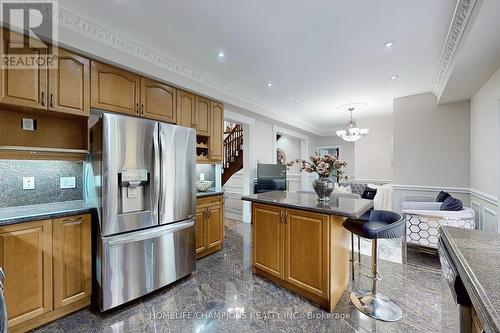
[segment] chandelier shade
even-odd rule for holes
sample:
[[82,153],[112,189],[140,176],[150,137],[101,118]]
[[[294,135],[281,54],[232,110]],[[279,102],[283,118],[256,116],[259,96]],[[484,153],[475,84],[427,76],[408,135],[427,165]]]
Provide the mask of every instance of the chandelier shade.
[[347,110],[350,112],[350,119],[348,123],[348,128],[345,130],[337,130],[336,132],[337,136],[348,142],[353,142],[357,141],[368,134],[369,133],[369,129],[363,128],[361,129],[357,127],[352,115],[354,110],[352,107]]

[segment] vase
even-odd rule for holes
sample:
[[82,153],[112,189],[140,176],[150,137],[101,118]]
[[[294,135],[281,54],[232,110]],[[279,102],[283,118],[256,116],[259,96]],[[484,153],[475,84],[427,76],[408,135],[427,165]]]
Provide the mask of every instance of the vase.
[[313,184],[313,188],[318,196],[318,200],[321,201],[328,201],[330,200],[330,196],[333,191],[335,182],[328,177],[324,177],[320,176],[318,179],[314,180]]

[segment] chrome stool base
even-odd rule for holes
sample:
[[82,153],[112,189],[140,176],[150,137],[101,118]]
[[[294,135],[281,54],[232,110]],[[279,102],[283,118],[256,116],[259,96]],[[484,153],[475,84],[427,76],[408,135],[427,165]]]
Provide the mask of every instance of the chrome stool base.
[[370,291],[360,289],[355,292],[350,292],[350,299],[352,303],[359,311],[372,318],[388,322],[392,322],[400,320],[402,317],[402,310],[398,305],[386,296],[380,293],[374,294]]

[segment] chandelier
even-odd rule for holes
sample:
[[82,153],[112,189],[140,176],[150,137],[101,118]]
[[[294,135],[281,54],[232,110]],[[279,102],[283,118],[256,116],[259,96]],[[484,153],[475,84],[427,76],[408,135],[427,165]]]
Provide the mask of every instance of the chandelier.
[[352,107],[348,108],[348,110],[350,113],[350,119],[348,123],[348,127],[347,130],[340,130],[336,131],[336,133],[339,137],[348,142],[353,142],[357,141],[364,136],[365,136],[369,133],[369,129],[361,129],[356,126],[356,122],[353,118],[353,111],[356,110]]

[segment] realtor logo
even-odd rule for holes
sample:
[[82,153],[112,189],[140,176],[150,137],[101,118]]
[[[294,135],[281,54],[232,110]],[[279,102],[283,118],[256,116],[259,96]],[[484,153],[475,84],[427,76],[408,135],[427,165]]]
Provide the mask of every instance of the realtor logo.
[[47,68],[52,69],[57,67],[57,34],[58,30],[57,23],[57,1],[17,0],[18,1],[0,0],[1,4],[1,15],[4,29],[1,30],[2,43],[2,47],[0,68],[17,69],[32,69]]

